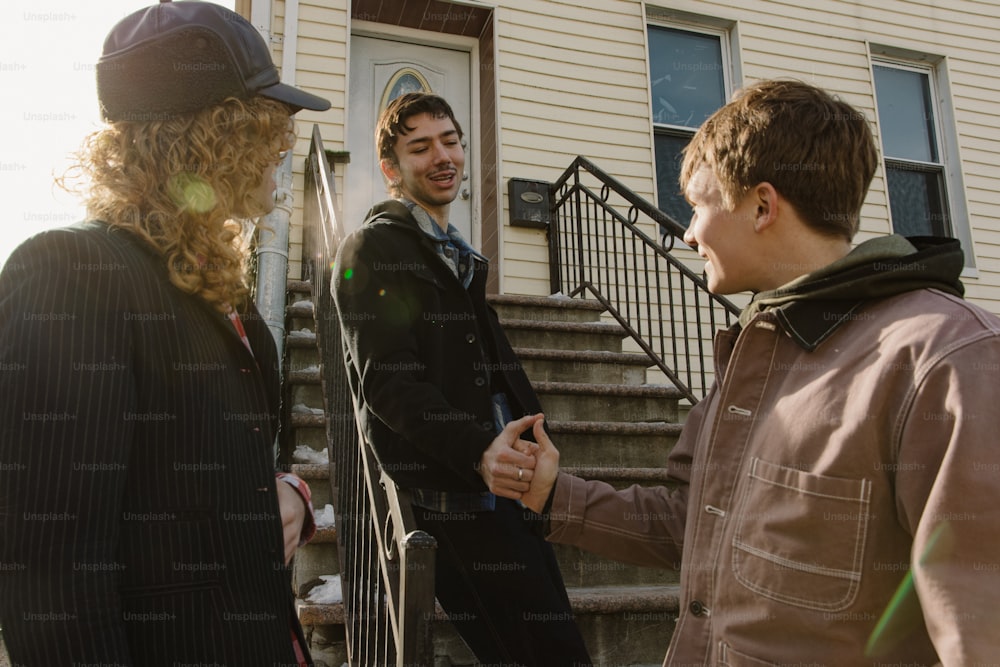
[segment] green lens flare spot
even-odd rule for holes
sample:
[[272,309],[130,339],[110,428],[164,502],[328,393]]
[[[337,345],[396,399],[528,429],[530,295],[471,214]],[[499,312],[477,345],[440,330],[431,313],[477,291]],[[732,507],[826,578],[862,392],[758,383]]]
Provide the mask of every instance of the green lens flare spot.
[[866,657],[879,657],[889,654],[908,639],[924,622],[920,601],[916,592],[913,568],[928,569],[942,566],[947,567],[954,551],[954,541],[953,530],[948,520],[937,525],[927,540],[926,546],[914,564],[898,564],[910,567],[877,623],[866,644],[865,653]]
[[198,213],[205,213],[213,209],[217,202],[215,193],[211,185],[199,175],[187,172],[182,172],[171,177],[168,186],[170,196],[179,209],[191,211]]

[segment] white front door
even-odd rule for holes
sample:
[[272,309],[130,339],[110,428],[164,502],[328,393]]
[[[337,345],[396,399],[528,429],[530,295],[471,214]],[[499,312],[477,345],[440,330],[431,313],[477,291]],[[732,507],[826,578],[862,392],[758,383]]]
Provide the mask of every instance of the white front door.
[[463,131],[466,148],[466,171],[459,196],[451,206],[450,220],[470,243],[478,243],[478,230],[475,226],[472,187],[479,167],[470,149],[476,144],[472,140],[470,68],[470,52],[421,45],[387,39],[353,35],[351,45],[347,145],[350,155],[343,198],[344,228],[348,233],[360,227],[369,208],[388,196],[375,151],[374,136],[377,119],[390,100],[404,93],[423,90],[439,95],[449,102]]

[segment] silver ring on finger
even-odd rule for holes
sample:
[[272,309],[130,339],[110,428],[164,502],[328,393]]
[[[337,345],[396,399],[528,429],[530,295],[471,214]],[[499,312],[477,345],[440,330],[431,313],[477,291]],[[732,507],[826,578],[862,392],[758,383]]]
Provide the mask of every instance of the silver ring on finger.
[[518,475],[517,477],[518,481],[523,481],[523,472],[524,472],[523,468],[518,468]]

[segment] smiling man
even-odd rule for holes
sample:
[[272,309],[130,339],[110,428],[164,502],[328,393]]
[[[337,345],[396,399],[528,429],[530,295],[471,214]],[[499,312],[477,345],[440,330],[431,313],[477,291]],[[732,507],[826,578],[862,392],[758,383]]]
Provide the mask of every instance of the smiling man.
[[381,466],[399,486],[411,490],[417,524],[437,539],[436,595],[453,623],[482,664],[551,667],[591,664],[575,623],[554,554],[517,502],[488,492],[488,484],[513,498],[528,490],[534,464],[530,443],[519,437],[534,424],[541,406],[485,297],[488,260],[469,246],[449,220],[450,206],[461,185],[465,162],[461,128],[445,99],[413,92],[391,102],[378,121],[376,139],[381,168],[394,198],[374,206],[362,228],[343,241],[337,260],[333,288],[344,334],[347,370],[358,407],[361,430],[375,451]]
[[863,201],[879,160],[865,115],[818,88],[796,81],[763,81],[748,87],[706,121],[686,149],[680,182],[694,211],[685,239],[704,259],[708,286],[713,293],[755,292],[736,325],[717,334],[714,351],[716,385],[691,412],[667,461],[670,487],[616,489],[558,472],[558,454],[539,425],[534,428],[540,448],[525,505],[548,514],[551,539],[636,564],[681,569],[680,613],[664,665],[801,665],[832,666],[994,664],[1000,654],[997,561],[1000,550],[1000,458],[996,391],[1000,360],[1000,319],[962,300],[963,251],[954,239],[881,236],[852,247]]

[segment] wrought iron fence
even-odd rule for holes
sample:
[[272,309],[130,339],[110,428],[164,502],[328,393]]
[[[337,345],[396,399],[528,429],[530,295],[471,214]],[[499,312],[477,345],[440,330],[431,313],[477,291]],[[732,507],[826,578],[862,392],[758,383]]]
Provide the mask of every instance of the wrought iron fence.
[[318,126],[314,126],[307,168],[303,242],[304,278],[311,280],[320,347],[323,388],[340,561],[346,635],[350,666],[429,665],[433,663],[431,627],[434,617],[434,564],[436,540],[416,527],[408,495],[379,470],[371,448],[360,435],[355,422],[355,410],[344,363],[341,330],[331,291],[331,278],[336,251],[344,235],[337,212],[333,172],[326,157]]
[[[653,359],[657,367],[695,404],[707,390],[713,335],[718,328],[730,325],[740,311],[729,299],[709,293],[705,279],[671,254],[675,240],[683,237],[685,229],[673,219],[580,155],[551,187],[553,214],[549,232],[550,283],[553,293],[599,300],[626,330],[639,347]],[[659,243],[642,228],[651,229],[654,222],[662,233]]]

